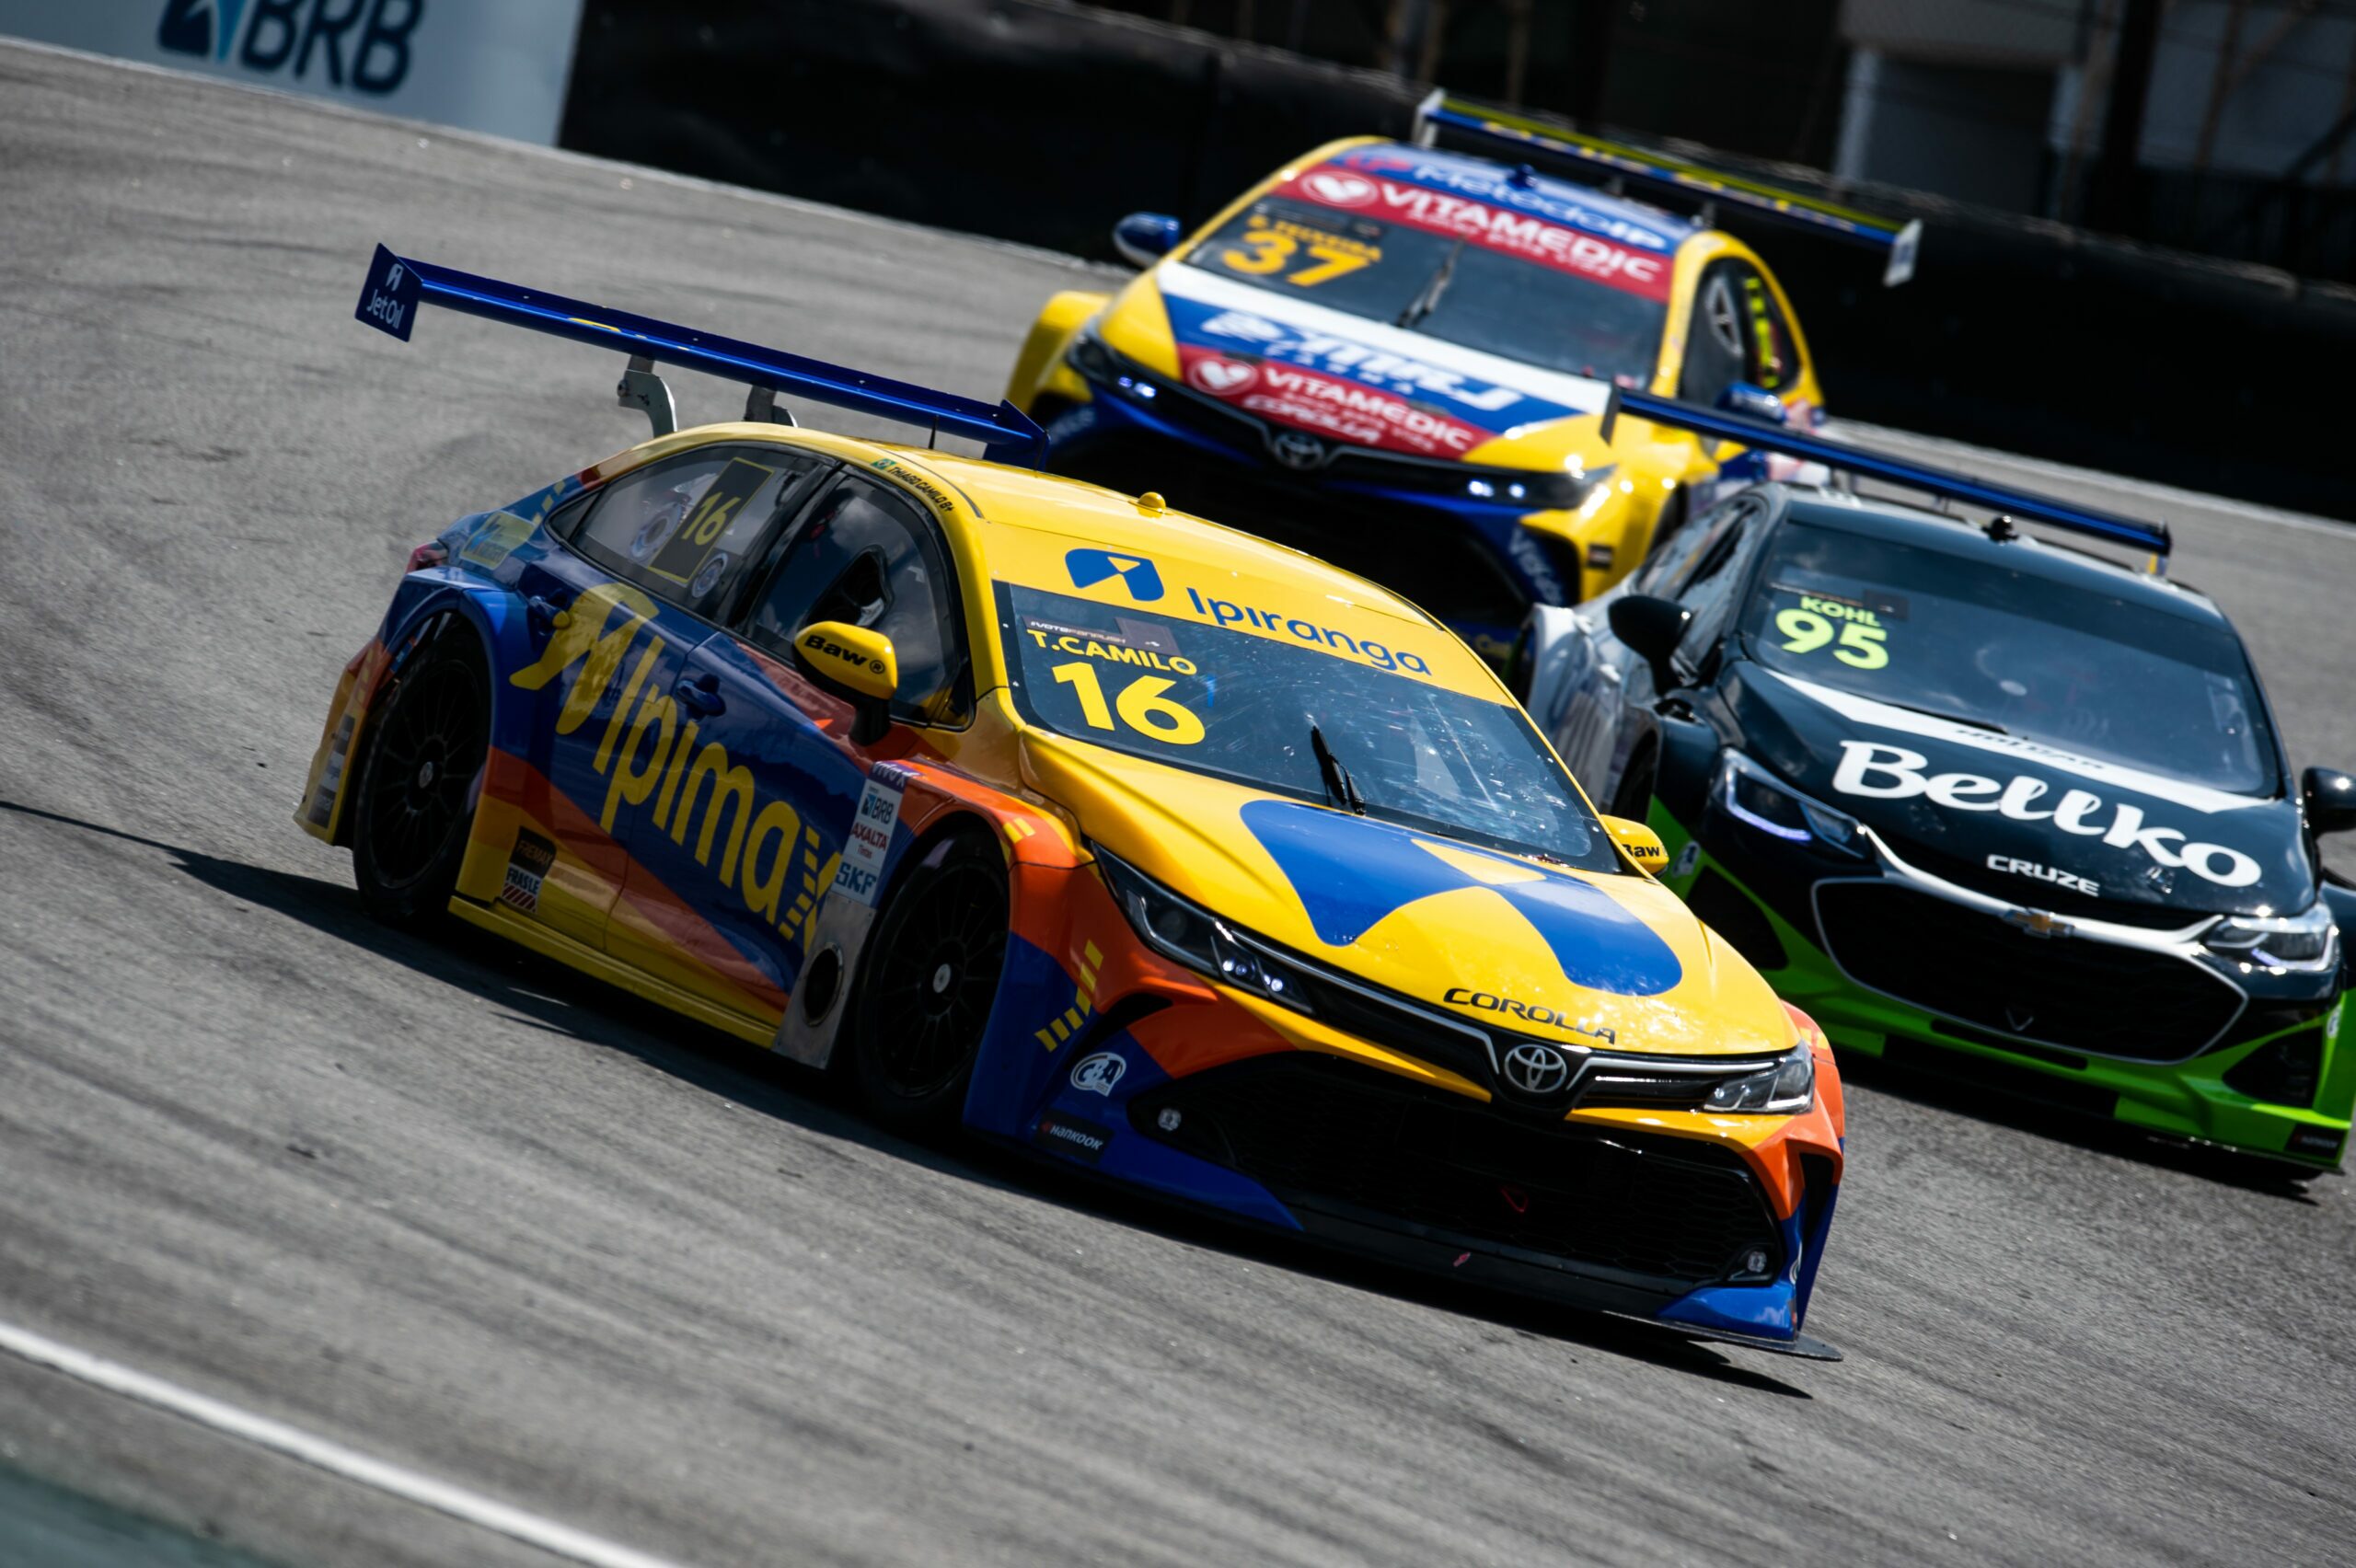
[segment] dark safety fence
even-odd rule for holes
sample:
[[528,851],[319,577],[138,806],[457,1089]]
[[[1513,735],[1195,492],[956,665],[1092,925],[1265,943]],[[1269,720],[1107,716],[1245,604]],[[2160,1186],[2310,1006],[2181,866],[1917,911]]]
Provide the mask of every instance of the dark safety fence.
[[[580,150],[1086,255],[1109,256],[1108,228],[1123,213],[1147,208],[1199,219],[1275,165],[1334,135],[1406,133],[1418,90],[1392,75],[1341,67],[1056,0],[587,0],[560,143]],[[2356,518],[2356,490],[2345,466],[2351,398],[2344,367],[2356,365],[2356,291],[2299,283],[2279,273],[2154,251],[2030,220],[1958,208],[1905,192],[1847,193],[1852,203],[1926,220],[1916,281],[1884,291],[1874,261],[1843,247],[1724,220],[1761,248],[1794,295],[1836,414],[2337,516]]]

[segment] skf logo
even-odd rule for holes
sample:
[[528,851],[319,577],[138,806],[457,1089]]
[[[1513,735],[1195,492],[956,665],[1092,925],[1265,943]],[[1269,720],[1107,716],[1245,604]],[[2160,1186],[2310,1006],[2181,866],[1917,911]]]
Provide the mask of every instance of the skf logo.
[[410,40],[424,13],[426,0],[167,0],[158,25],[157,44],[163,51],[225,63],[232,58],[248,70],[308,83],[322,75],[328,85],[375,95],[392,94],[404,83],[411,63]]
[[1154,563],[1143,558],[1114,554],[1101,549],[1082,548],[1067,553],[1067,569],[1075,585],[1085,589],[1117,575],[1135,602],[1147,603],[1161,599],[1165,590]]

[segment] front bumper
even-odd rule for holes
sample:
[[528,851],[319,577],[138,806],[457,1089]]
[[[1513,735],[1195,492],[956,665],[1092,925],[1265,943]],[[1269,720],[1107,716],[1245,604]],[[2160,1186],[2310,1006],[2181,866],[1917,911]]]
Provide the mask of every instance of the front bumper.
[[[1690,1337],[1721,1339],[1802,1355],[1837,1355],[1800,1332],[1835,1205],[1841,1165],[1839,1136],[1826,1102],[1787,1118],[1628,1109],[1528,1113],[1446,1067],[1329,1030],[1174,969],[1136,941],[1091,874],[1073,902],[1104,906],[1102,919],[1083,909],[1072,968],[1018,934],[964,1119],[974,1130],[1109,1181],[1322,1245],[1576,1309],[1634,1318]],[[1045,1035],[1026,1026],[1037,1014],[1054,1020]]]
[[[1942,909],[1914,888],[1877,882],[1877,867],[1808,860],[1809,850],[1767,843],[1707,803],[1690,824],[1656,798],[1650,818],[1671,858],[1667,884],[1760,969],[1780,996],[1812,1014],[1839,1051],[1963,1080],[2071,1112],[2100,1116],[2168,1136],[2219,1145],[2319,1170],[2339,1167],[2356,1104],[2356,1040],[2346,1033],[2350,1001],[2332,976],[2236,986],[2215,967],[2127,951],[2114,966],[2099,943],[2063,938],[2033,949],[2009,932],[1982,945],[1969,922],[2002,923],[1959,906]],[[2042,968],[2036,984],[2073,1004],[2055,1020],[2033,1016],[2029,1032],[2008,1028],[1992,1005],[2013,975]],[[1886,920],[1869,933],[1856,916],[1872,907],[1850,891],[1883,888],[1920,898],[1931,919]],[[1923,962],[1910,970],[1890,957],[1900,943],[1918,944]]]

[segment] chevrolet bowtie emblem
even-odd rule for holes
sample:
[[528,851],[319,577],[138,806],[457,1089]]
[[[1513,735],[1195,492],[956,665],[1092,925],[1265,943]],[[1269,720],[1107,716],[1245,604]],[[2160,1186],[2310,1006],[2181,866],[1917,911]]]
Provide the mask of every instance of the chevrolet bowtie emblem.
[[2045,911],[2024,908],[2014,908],[2002,917],[2007,923],[2033,937],[2046,939],[2072,936],[2075,928],[2073,923]]

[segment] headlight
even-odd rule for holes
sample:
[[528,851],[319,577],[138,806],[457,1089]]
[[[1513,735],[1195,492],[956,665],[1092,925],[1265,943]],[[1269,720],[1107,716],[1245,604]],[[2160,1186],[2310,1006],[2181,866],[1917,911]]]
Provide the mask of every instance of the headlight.
[[1867,852],[1862,831],[1855,819],[1795,790],[1737,752],[1726,752],[1715,790],[1727,812],[1737,819],[1770,836],[1796,843],[1815,845],[1840,854],[1861,858]]
[[2209,949],[2230,960],[2271,969],[2313,972],[2328,967],[2335,959],[2337,928],[2327,905],[2319,899],[2303,914],[2290,917],[2227,917],[2220,918],[2201,939]]
[[1232,986],[1264,997],[1303,1013],[1312,1012],[1300,972],[1259,941],[1149,878],[1098,846],[1091,847],[1116,903],[1142,940],[1169,958]]
[[1814,1067],[1811,1049],[1805,1042],[1772,1066],[1747,1076],[1720,1083],[1706,1099],[1704,1109],[1715,1112],[1788,1114],[1805,1112],[1812,1105]]
[[[1586,474],[1564,471],[1480,469],[1461,479],[1461,493],[1477,500],[1496,501],[1531,510],[1576,510],[1593,490],[1613,470],[1610,466]],[[1455,483],[1463,472],[1462,464],[1435,465],[1436,483]]]
[[1158,395],[1158,387],[1142,368],[1107,346],[1091,325],[1082,327],[1074,336],[1066,357],[1086,381],[1107,386],[1149,402]]

